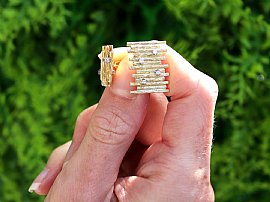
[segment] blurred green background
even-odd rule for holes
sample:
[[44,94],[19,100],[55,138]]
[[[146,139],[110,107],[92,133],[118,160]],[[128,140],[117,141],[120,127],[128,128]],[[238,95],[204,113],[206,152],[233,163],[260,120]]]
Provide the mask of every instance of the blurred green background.
[[42,169],[52,149],[66,141],[71,139],[76,118],[80,111],[98,101],[102,91],[97,73],[99,62],[97,56],[103,44],[114,44],[114,46],[125,46],[126,41],[151,40],[152,39],[165,40],[197,68],[214,78],[219,83],[219,96],[216,112],[214,142],[212,157],[212,181],[216,196],[216,201],[229,202],[269,201],[270,195],[270,77],[270,0],[133,0],[128,3],[117,0],[0,0],[0,202],[41,201],[44,199],[26,191],[34,178]]

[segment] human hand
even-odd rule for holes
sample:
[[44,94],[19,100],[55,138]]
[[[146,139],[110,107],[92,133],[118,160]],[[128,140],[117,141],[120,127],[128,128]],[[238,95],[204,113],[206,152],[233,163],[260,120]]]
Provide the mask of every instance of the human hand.
[[212,140],[214,110],[218,89],[216,82],[211,78],[194,68],[181,56],[168,46],[167,61],[169,65],[170,78],[169,91],[166,95],[172,97],[169,103],[164,94],[155,94],[129,95],[129,84],[131,76],[128,66],[127,56],[122,60],[116,73],[112,87],[106,88],[98,104],[87,109],[78,117],[71,146],[68,152],[69,142],[53,152],[47,163],[45,172],[36,179],[34,188],[37,194],[48,194],[45,201],[137,201],[156,201],[214,201],[214,195],[210,180],[210,159]]

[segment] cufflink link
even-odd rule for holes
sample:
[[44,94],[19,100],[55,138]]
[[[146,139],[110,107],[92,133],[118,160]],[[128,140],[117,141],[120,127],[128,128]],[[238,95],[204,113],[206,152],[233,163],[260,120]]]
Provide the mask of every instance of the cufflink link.
[[127,46],[131,49],[128,50],[129,55],[129,59],[132,63],[130,69],[136,71],[132,76],[135,80],[129,84],[132,87],[136,89],[130,91],[131,94],[154,93],[159,93],[170,92],[167,86],[169,82],[165,79],[170,75],[166,72],[166,68],[168,68],[168,64],[163,64],[166,57],[163,53],[167,51],[165,47],[167,41],[142,41],[138,42],[127,42]]
[[102,45],[102,50],[100,56],[101,63],[100,64],[100,69],[98,72],[99,76],[100,74],[101,85],[106,87],[107,86],[111,86],[113,74],[115,74],[115,72],[119,64],[119,62],[114,62],[113,59],[113,45],[104,45],[103,47]]

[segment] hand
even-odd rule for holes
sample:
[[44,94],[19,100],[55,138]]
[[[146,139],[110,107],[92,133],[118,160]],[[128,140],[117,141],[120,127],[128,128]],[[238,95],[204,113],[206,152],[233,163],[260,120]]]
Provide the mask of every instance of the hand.
[[78,118],[75,128],[72,144],[68,143],[55,150],[50,157],[43,173],[38,176],[32,189],[38,194],[48,194],[45,201],[121,201],[136,202],[145,201],[149,202],[180,201],[214,201],[214,195],[210,180],[210,161],[215,103],[217,98],[218,88],[214,80],[193,67],[181,56],[168,46],[167,61],[170,73],[170,93],[165,95],[172,97],[169,103],[164,94],[155,94],[129,95],[129,84],[131,75],[128,69],[128,60],[121,49],[114,57],[124,57],[116,73],[112,87],[106,88],[98,104],[91,107],[82,112]]

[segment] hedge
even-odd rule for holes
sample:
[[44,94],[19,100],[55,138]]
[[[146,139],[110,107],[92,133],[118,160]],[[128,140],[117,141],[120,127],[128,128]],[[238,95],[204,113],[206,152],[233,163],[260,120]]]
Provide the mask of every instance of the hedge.
[[97,73],[99,66],[98,54],[102,44],[112,44],[125,47],[126,41],[132,41],[156,39],[165,40],[197,68],[214,78],[219,83],[219,97],[217,105],[211,167],[212,181],[216,196],[216,201],[238,201],[242,202],[257,201],[268,202],[270,194],[270,93],[270,2],[266,0],[255,1],[251,0],[155,0],[133,0],[126,2],[118,0],[105,1],[101,0],[0,0],[0,201],[10,202],[17,201],[43,201],[43,198],[26,192],[33,179],[42,169],[52,149],[71,138],[76,117],[84,108],[97,102],[102,92]]

